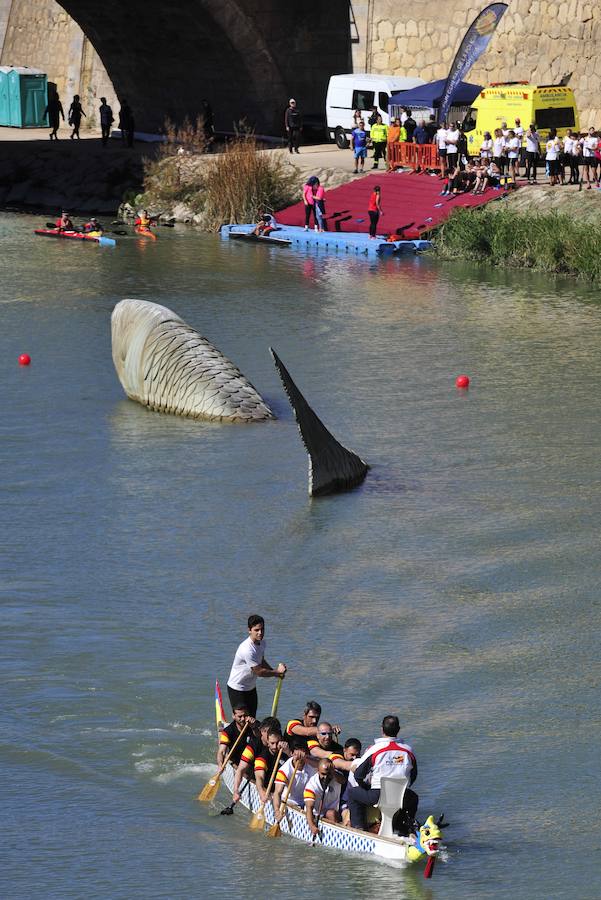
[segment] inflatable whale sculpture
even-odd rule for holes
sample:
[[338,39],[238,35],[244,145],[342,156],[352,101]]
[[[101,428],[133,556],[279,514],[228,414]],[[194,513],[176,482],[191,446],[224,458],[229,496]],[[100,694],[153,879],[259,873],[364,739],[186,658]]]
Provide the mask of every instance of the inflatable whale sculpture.
[[311,408],[274,350],[270,348],[271,354],[296,418],[301,437],[309,457],[309,496],[318,496],[351,489],[363,482],[370,466],[354,453],[340,444],[328,430]]
[[113,361],[120,381],[128,397],[153,410],[191,417],[224,422],[255,422],[274,418],[272,411],[239,369],[208,341],[172,311],[155,303],[133,299],[124,299],[115,306],[111,319]]

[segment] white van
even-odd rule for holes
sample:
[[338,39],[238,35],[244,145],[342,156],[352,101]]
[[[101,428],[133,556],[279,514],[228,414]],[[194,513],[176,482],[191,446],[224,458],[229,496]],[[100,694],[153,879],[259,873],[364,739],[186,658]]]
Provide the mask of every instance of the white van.
[[326,100],[326,122],[328,135],[342,150],[349,146],[348,136],[355,126],[353,115],[357,109],[365,113],[366,130],[370,131],[367,119],[376,105],[384,123],[389,125],[388,103],[391,96],[400,91],[407,90],[425,83],[423,79],[372,74],[355,73],[330,76]]

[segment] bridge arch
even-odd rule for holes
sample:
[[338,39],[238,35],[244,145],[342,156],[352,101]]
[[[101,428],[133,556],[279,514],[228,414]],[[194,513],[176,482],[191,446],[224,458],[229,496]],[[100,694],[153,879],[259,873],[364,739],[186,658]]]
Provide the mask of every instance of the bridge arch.
[[177,121],[198,115],[203,97],[212,102],[217,129],[229,131],[243,117],[260,133],[281,134],[287,98],[294,95],[305,113],[322,113],[327,79],[331,73],[350,70],[349,0],[177,0],[105,0],[101,3],[57,0],[67,13],[78,23],[98,53],[109,74],[120,98],[127,98],[136,115],[136,127],[140,130],[157,130],[167,116]]

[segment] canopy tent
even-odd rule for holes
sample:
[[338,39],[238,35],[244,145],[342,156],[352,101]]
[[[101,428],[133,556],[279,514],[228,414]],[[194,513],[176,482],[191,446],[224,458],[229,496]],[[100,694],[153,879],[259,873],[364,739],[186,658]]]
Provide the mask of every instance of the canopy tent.
[[[435,108],[439,106],[445,87],[446,79],[442,79],[394,94],[389,101],[389,106],[407,107],[411,109],[416,108]],[[479,86],[465,82],[460,82],[453,93],[452,98],[452,106],[469,107],[483,89]]]

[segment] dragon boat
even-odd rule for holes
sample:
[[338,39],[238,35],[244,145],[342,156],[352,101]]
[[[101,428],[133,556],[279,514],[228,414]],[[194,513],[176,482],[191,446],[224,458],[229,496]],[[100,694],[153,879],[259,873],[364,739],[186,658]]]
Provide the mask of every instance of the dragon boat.
[[[407,779],[382,778],[380,801],[374,812],[376,817],[379,811],[381,818],[378,833],[368,832],[322,820],[318,823],[319,835],[314,838],[311,832],[304,811],[289,803],[279,826],[283,833],[309,844],[342,851],[369,855],[398,864],[425,862],[424,878],[431,878],[436,859],[445,848],[442,842],[443,815],[436,821],[432,815],[408,837],[396,835],[393,830],[393,817],[402,805]],[[240,803],[255,814],[261,806],[259,794],[253,782],[249,781],[242,787]],[[235,768],[228,763],[222,775],[222,781],[229,791],[233,792]],[[276,822],[273,807],[270,801],[264,807],[265,823],[271,826]]]

